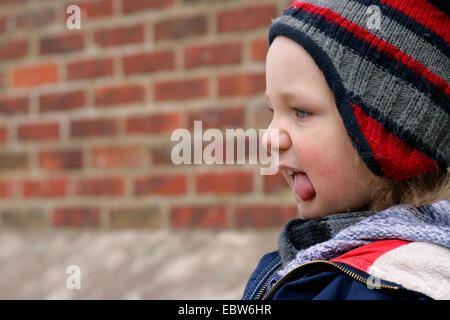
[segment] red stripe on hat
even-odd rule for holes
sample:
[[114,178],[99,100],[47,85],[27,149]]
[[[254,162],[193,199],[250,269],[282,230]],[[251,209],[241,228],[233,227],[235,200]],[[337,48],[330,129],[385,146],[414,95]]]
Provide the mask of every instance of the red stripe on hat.
[[[445,13],[435,6],[425,0],[408,1],[390,0],[378,0],[381,2],[401,12],[425,26],[441,37],[447,42],[450,42],[450,33],[448,33],[448,25],[444,22],[450,18]],[[286,10],[293,7],[299,8],[306,3],[294,0]]]
[[450,34],[448,31],[448,23],[449,17],[445,13],[435,6],[428,2],[424,0],[407,1],[391,0],[380,0],[380,2],[384,3],[399,11],[403,12],[405,14],[430,29],[445,40],[446,42],[450,43]]
[[363,134],[371,147],[373,155],[380,165],[381,169],[385,175],[391,178],[402,180],[406,179],[435,170],[438,168],[436,161],[416,149],[409,148],[403,141],[386,130],[383,125],[371,117],[363,113],[362,108],[351,102],[353,111],[356,117]]
[[335,12],[326,8],[316,6],[308,3],[301,2],[291,3],[290,6],[322,16],[326,20],[333,23],[354,34],[360,39],[365,41],[374,47],[378,48],[381,52],[393,58],[397,61],[407,66],[417,74],[424,77],[434,85],[442,92],[450,96],[450,86],[446,81],[428,69],[418,61],[410,57],[395,46],[377,37],[365,29],[341,16]]
[[334,262],[344,263],[348,265],[364,272],[367,272],[371,265],[381,256],[386,253],[403,245],[411,243],[410,242],[401,240],[385,240],[381,241],[374,242],[352,250],[332,260]]

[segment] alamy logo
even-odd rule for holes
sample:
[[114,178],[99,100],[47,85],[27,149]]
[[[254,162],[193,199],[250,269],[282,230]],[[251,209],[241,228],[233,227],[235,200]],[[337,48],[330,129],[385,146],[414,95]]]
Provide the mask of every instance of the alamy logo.
[[370,14],[370,16],[367,22],[367,28],[370,30],[379,30],[381,27],[381,12],[380,8],[376,5],[372,5],[367,8],[366,14]]
[[[180,128],[172,132],[171,139],[172,142],[179,142],[172,148],[171,155],[171,160],[175,165],[186,164],[224,164],[224,153],[226,158],[225,164],[235,164],[235,141],[237,144],[236,152],[237,164],[245,164],[246,138],[248,139],[249,152],[248,157],[249,164],[257,164],[258,157],[261,165],[269,167],[261,167],[260,171],[261,175],[273,175],[278,172],[279,154],[278,150],[279,146],[279,129],[271,129],[269,134],[266,128],[257,130],[250,128],[245,131],[242,129],[225,129],[225,141],[222,132],[218,129],[211,128],[203,132],[202,121],[194,121],[193,138],[190,131],[186,129]],[[268,139],[270,139],[270,151],[268,156],[266,147]],[[203,150],[203,142],[211,142],[206,146]],[[226,155],[224,152],[224,141],[226,146]],[[192,163],[192,149],[194,154]]]
[[66,12],[66,13],[71,15],[67,17],[66,21],[66,25],[68,29],[81,29],[81,10],[79,6],[77,5],[71,5],[67,7]]
[[[371,5],[367,8],[366,12],[366,16],[368,14],[370,15],[367,21],[366,25],[369,30],[380,30],[381,26],[381,11],[379,6],[375,5]],[[326,8],[333,8],[329,5],[334,1],[328,0],[319,0],[309,1],[297,0],[298,3],[304,2],[313,4],[314,6]],[[333,10],[335,9],[331,9],[329,10]]]
[[370,290],[377,289],[381,289],[381,279],[378,278],[373,276],[369,276],[366,283],[368,289]]
[[81,270],[79,266],[77,265],[69,265],[66,270],[66,273],[71,275],[67,278],[66,283],[66,287],[71,290],[76,289],[80,289],[81,287]]

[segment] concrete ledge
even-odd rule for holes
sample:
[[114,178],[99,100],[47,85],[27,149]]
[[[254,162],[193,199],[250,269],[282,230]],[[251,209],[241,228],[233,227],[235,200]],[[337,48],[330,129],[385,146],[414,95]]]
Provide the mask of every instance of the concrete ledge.
[[[240,299],[249,276],[263,254],[276,249],[280,230],[248,231],[206,231],[138,230],[104,231],[54,230],[24,232],[11,230],[2,230],[0,237],[0,299]],[[66,271],[69,265],[76,265],[80,267],[81,275],[81,289],[67,289],[66,282],[70,275]]]

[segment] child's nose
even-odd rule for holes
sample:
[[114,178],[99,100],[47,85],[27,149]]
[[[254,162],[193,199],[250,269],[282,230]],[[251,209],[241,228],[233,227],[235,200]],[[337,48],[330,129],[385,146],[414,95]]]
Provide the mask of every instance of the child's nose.
[[276,148],[277,144],[276,141],[271,140],[274,139],[278,139],[278,149],[281,150],[285,150],[289,149],[291,145],[291,141],[289,136],[287,132],[286,131],[281,129],[277,129],[278,133],[279,134],[275,134],[271,131],[276,129],[274,128],[269,126],[264,135],[262,141],[264,148],[270,152],[271,148]]

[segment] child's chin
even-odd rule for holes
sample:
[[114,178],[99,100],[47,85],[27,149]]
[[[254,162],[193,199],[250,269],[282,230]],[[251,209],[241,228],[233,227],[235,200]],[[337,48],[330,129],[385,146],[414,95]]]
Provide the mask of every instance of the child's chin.
[[297,205],[299,217],[302,219],[308,220],[322,218],[334,213],[328,211],[322,207],[321,209],[318,201],[317,203],[316,197],[315,197],[310,200],[306,201],[302,201],[301,199],[296,203]]
[[320,213],[319,215],[313,208],[311,203],[314,199],[305,202],[300,199],[300,201],[297,201],[297,205],[299,216],[302,219],[307,219],[305,220],[314,219],[320,217]]

